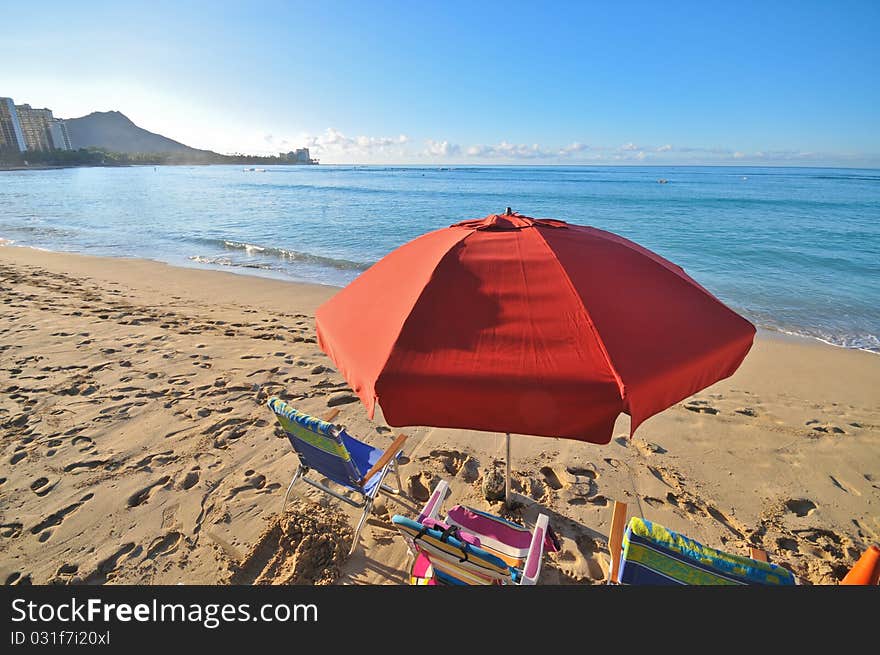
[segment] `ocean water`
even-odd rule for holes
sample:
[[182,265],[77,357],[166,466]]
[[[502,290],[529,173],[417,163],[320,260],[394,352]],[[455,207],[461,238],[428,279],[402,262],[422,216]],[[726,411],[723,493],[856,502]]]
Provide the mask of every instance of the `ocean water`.
[[880,170],[714,167],[386,167],[320,165],[246,171],[240,166],[95,168],[0,172],[0,237],[21,245],[99,255],[144,257],[175,264],[343,286],[392,249],[421,234],[466,219],[502,212],[508,206],[528,216],[555,218],[609,230],[633,240],[676,263],[726,303],[761,327],[814,337],[841,346],[880,351]]

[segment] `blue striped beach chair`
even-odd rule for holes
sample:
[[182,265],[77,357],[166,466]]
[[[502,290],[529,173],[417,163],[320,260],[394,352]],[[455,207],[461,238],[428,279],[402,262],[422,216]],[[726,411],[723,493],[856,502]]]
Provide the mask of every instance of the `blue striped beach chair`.
[[[354,534],[350,555],[356,549],[360,532],[369,514],[376,496],[380,491],[392,495],[399,495],[401,487],[398,463],[407,435],[399,435],[388,449],[383,451],[359,440],[348,434],[345,428],[331,423],[339,411],[334,411],[324,419],[319,419],[295,410],[277,397],[271,397],[267,403],[287,435],[291,444],[299,459],[299,464],[289,485],[282,504],[282,512],[286,506],[293,486],[300,479],[334,497],[363,511]],[[343,494],[308,476],[312,470],[358,496],[357,500]],[[397,480],[397,489],[384,484],[385,475],[393,471]]]
[[638,517],[631,517],[624,534],[623,526],[626,522],[626,503],[615,502],[613,510],[609,547],[611,555],[609,582],[613,584],[644,585],[765,585],[779,586],[798,584],[797,578],[787,569],[767,561],[766,552],[752,548],[750,557],[731,554],[704,545],[690,538]]
[[410,579],[411,584],[478,585],[535,585],[539,576],[545,547],[551,544],[548,515],[540,514],[533,531],[486,512],[458,505],[448,511],[442,520],[439,513],[449,485],[441,479],[416,521],[396,514],[391,521],[404,538],[414,558]]

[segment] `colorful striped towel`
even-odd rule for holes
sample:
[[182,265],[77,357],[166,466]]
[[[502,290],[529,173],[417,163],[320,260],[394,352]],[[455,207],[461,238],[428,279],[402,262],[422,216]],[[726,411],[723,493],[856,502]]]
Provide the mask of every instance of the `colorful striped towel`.
[[777,565],[727,553],[711,548],[661,526],[633,516],[624,537],[623,551],[619,581],[624,584],[663,585],[679,584],[684,585],[793,585],[798,583],[790,571]]

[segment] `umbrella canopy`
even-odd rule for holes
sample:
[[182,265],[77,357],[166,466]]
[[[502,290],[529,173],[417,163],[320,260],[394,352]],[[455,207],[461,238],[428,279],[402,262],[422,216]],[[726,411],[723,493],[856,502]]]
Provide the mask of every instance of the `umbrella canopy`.
[[319,308],[315,317],[319,342],[372,415],[378,402],[389,426],[424,425],[568,438],[603,444],[610,441],[615,420],[621,412],[631,415],[631,432],[646,419],[736,371],[752,345],[756,329],[687,275],[683,269],[629,240],[595,228],[507,213],[466,221],[423,235],[391,252]]

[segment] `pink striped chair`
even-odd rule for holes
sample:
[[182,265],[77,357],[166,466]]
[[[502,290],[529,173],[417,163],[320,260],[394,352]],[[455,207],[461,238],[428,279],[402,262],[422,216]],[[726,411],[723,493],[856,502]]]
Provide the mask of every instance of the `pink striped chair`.
[[558,551],[557,542],[549,526],[549,516],[540,514],[533,531],[492,514],[457,504],[448,510],[445,517],[441,518],[440,511],[449,488],[447,482],[441,479],[416,521],[395,515],[392,520],[405,539],[415,558],[410,577],[411,584],[509,584],[532,585],[538,581],[544,551]]

